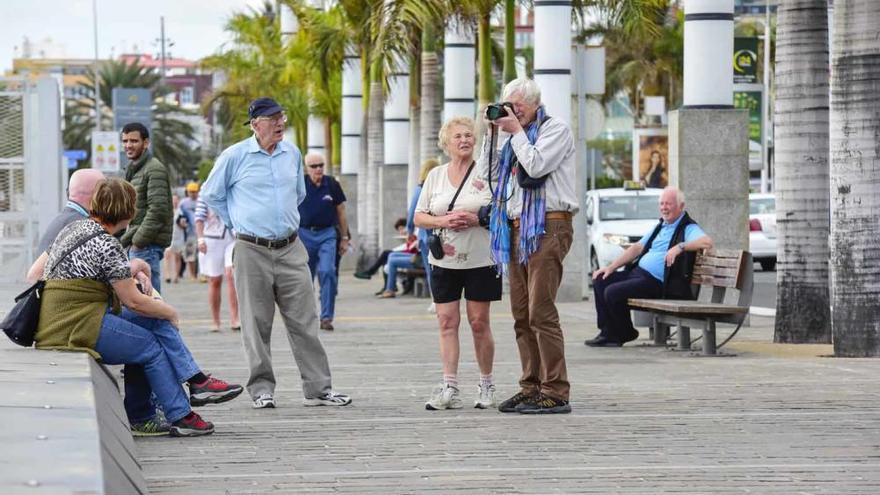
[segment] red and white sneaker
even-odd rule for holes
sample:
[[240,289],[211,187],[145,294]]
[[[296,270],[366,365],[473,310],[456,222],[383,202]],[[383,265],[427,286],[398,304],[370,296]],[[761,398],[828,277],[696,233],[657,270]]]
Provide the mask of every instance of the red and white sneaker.
[[207,380],[200,384],[190,384],[190,404],[194,407],[225,402],[233,399],[243,392],[243,387],[237,384],[230,384],[224,381],[209,376]]
[[174,437],[188,437],[208,435],[214,433],[214,427],[213,423],[204,420],[196,413],[191,411],[188,415],[173,423],[170,428],[170,435]]

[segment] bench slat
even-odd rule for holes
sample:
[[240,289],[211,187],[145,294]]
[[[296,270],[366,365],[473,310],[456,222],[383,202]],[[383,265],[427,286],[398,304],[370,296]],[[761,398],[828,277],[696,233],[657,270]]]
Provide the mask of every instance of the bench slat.
[[737,267],[729,268],[723,268],[715,266],[700,265],[696,265],[694,271],[694,275],[704,275],[718,277],[726,277],[735,278],[738,273]]
[[727,277],[715,277],[707,275],[694,275],[692,278],[692,284],[704,285],[729,288],[736,288],[736,279]]
[[715,303],[706,303],[689,300],[638,299],[628,299],[629,306],[634,307],[672,313],[712,315],[733,314],[742,314],[748,312],[749,308],[732,305]]

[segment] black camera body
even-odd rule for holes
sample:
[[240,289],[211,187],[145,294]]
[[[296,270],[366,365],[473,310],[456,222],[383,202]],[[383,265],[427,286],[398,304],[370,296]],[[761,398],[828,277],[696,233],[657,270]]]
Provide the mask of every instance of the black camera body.
[[508,116],[505,107],[510,109],[512,114],[514,110],[513,105],[509,102],[503,102],[501,103],[497,103],[489,104],[486,109],[485,115],[488,120],[493,121],[503,117]]

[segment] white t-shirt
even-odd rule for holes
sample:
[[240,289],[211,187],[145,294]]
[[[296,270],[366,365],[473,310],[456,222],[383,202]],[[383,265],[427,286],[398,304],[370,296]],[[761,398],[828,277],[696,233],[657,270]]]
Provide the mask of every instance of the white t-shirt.
[[[490,243],[488,229],[478,226],[457,232],[447,229],[435,229],[433,233],[441,235],[444,243],[452,245],[455,249],[455,255],[447,255],[438,261],[432,254],[428,256],[430,264],[445,268],[458,269],[478,268],[494,264],[490,255]],[[458,189],[448,180],[448,163],[431,170],[425,181],[415,211],[438,216],[446,215],[449,204]],[[477,213],[481,207],[490,203],[491,195],[488,185],[475,166],[462,189],[453,207],[453,211],[466,211]]]

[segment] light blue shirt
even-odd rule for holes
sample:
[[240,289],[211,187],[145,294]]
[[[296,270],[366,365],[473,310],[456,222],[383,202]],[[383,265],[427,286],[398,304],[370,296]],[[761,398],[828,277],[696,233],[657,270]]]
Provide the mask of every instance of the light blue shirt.
[[298,230],[300,221],[298,206],[306,197],[302,156],[297,147],[283,140],[277,144],[271,155],[259,146],[256,137],[252,136],[226,149],[218,158],[200,193],[201,199],[220,216],[226,226],[232,228],[235,232],[269,239],[285,239]]
[[[647,271],[654,277],[662,282],[664,275],[666,253],[670,248],[669,244],[676,229],[685,214],[683,213],[673,223],[664,223],[654,240],[649,251],[643,255],[639,261],[638,266]],[[684,242],[690,242],[706,235],[704,231],[694,222],[685,228],[684,237]],[[639,242],[642,246],[646,245],[648,240],[653,232],[654,228],[651,228],[642,238]]]

